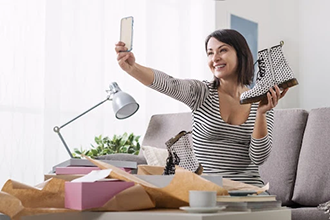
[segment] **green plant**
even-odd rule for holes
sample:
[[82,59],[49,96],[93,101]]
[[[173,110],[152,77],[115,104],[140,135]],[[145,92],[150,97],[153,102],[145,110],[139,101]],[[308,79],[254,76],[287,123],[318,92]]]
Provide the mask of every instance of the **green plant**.
[[125,153],[137,155],[138,154],[140,149],[140,145],[139,140],[140,136],[137,136],[132,133],[128,135],[126,132],[122,135],[114,135],[112,139],[111,140],[108,136],[102,137],[102,135],[98,136],[97,135],[94,139],[96,145],[91,144],[91,149],[87,150],[83,150],[81,147],[80,150],[76,148],[74,150],[73,156],[76,158],[81,158],[81,155],[85,155],[94,158],[98,156],[110,154],[121,153]]

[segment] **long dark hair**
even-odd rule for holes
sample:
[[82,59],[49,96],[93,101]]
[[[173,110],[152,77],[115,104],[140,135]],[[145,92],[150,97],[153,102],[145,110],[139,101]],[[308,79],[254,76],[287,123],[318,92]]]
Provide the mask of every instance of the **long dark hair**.
[[[207,53],[207,44],[211,37],[213,37],[220,41],[229,45],[233,47],[236,51],[238,63],[237,69],[238,79],[238,84],[246,85],[250,85],[252,83],[254,76],[254,70],[253,57],[249,47],[245,39],[238,31],[230,29],[220,29],[222,30],[217,30],[212,33],[208,35],[205,41],[205,49]],[[220,80],[214,76],[214,80],[210,83],[217,88],[220,84]]]

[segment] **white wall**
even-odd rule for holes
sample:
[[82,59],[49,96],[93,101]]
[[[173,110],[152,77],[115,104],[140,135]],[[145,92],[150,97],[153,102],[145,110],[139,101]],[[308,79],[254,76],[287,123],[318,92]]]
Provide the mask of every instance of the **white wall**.
[[0,119],[0,187],[9,178],[17,180],[24,180],[28,183],[33,183],[40,182],[40,178],[43,172],[44,145],[43,136],[44,126],[43,128],[44,119],[43,115],[44,89],[43,85],[45,65],[44,61],[45,53],[45,2],[42,0],[20,1],[7,1],[1,0],[0,5]]
[[[229,0],[225,1],[216,1],[216,25],[217,29],[226,28],[230,28],[230,13],[258,23],[258,51],[278,44],[282,39],[285,43],[283,49],[284,53],[300,84],[302,83],[301,74],[299,70],[299,36],[299,0],[251,0],[247,1],[241,0]],[[299,90],[302,85],[291,88],[282,100],[278,104],[277,108],[296,108],[300,106],[299,99]]]
[[[165,72],[177,78],[193,78],[203,80],[208,79],[212,79],[212,73],[209,71],[206,60],[206,53],[204,47],[204,41],[207,35],[214,30],[215,25],[214,0],[200,1],[193,0],[170,1],[172,4],[165,3],[165,1],[161,1],[149,0],[148,8],[152,10],[147,10],[147,24],[152,32],[151,34],[146,36],[147,46],[146,62],[144,64],[151,67]],[[154,114],[177,112],[190,111],[188,107],[181,103],[171,98],[152,90],[148,89],[146,96],[146,115],[149,117]],[[173,10],[173,5],[178,10]],[[166,17],[169,19],[161,19]],[[171,42],[170,44],[165,42]]]
[[110,136],[131,132],[142,137],[147,127],[151,115],[162,113],[188,111],[186,106],[146,87],[141,84],[120,69],[117,63],[114,45],[119,39],[120,18],[131,15],[135,18],[134,26],[133,51],[138,63],[168,72],[175,77],[204,79],[213,77],[207,68],[204,47],[204,37],[215,29],[214,0],[167,0],[120,0],[116,1],[104,0],[30,0],[0,0],[0,135],[0,186],[9,179],[33,185],[43,181],[43,174],[50,171],[53,166],[68,159],[69,156],[57,135],[53,131],[53,127],[62,125],[103,100],[107,97],[106,91],[110,82],[116,81],[122,90],[132,95],[140,105],[139,112],[125,120],[116,120],[110,102],[101,106],[74,122],[63,128],[61,132],[71,151],[75,148],[90,148],[90,144],[94,142],[94,137],[99,135]]
[[329,11],[330,7],[330,1],[326,0],[315,0],[315,1],[299,0],[299,25],[300,29],[298,41],[300,49],[300,53],[296,55],[300,58],[299,67],[300,75],[299,98],[301,107],[309,110],[314,108],[325,107],[330,107],[329,89],[330,81],[330,68],[329,61],[330,57],[329,53],[330,49],[330,29],[329,27],[330,15]]

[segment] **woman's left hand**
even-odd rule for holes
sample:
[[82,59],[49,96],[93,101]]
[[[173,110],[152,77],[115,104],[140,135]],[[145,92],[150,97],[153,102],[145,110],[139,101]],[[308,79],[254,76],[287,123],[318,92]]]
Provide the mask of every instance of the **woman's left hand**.
[[272,88],[269,89],[271,90],[267,93],[267,97],[260,101],[259,103],[258,112],[263,114],[272,109],[278,104],[279,99],[281,99],[285,95],[288,90],[288,88],[287,88],[282,91],[279,89],[278,85],[275,85],[274,89]]

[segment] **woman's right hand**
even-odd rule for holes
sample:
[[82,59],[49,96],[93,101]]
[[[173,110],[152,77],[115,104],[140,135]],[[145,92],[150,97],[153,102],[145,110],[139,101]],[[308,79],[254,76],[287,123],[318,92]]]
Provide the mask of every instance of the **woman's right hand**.
[[125,43],[124,43],[120,41],[119,42],[115,44],[115,50],[117,54],[117,60],[119,65],[124,71],[130,73],[133,68],[133,67],[135,64],[135,58],[133,53],[131,52],[127,52],[127,48],[125,47]]

